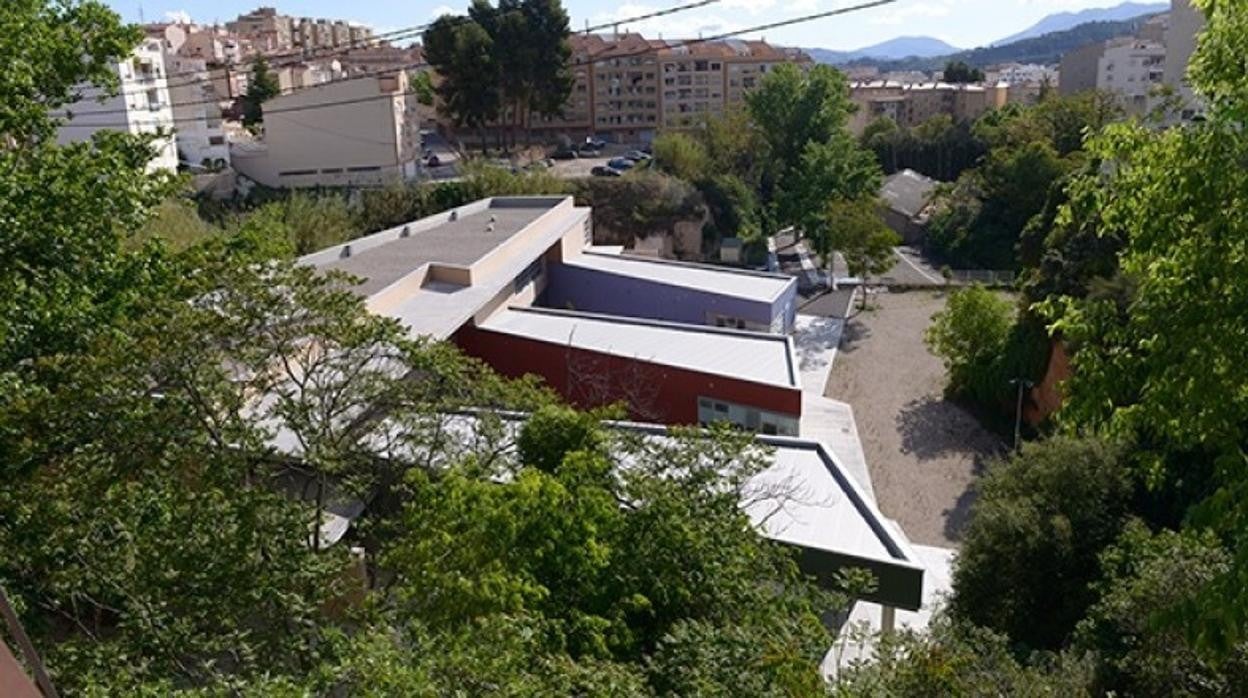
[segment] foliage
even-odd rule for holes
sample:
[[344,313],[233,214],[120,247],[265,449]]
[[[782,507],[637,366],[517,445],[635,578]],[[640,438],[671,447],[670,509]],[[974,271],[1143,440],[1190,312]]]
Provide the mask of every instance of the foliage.
[[434,106],[435,102],[435,88],[433,84],[431,71],[422,70],[414,73],[411,80],[411,90],[415,93],[418,103],[425,106]]
[[282,93],[276,74],[270,70],[266,59],[262,56],[253,61],[247,92],[242,96],[243,122],[248,127],[256,125],[263,121],[263,103]]
[[909,168],[939,180],[951,181],[976,164],[985,152],[985,145],[973,132],[971,123],[966,121],[955,122],[947,115],[937,115],[912,128],[902,128],[889,117],[883,116],[868,124],[860,138],[860,144],[874,152],[884,171],[889,174]]
[[965,62],[960,60],[951,60],[944,66],[943,77],[943,81],[949,83],[976,83],[983,82],[985,78],[983,71],[977,68],[972,67]]
[[880,638],[875,647],[874,661],[842,667],[833,691],[836,696],[913,696],[917,698],[1019,696],[1091,696],[1091,666],[1087,660],[1068,653],[1057,655],[1039,654],[1021,662],[1011,650],[1009,637],[986,629],[938,616],[924,634],[906,630]]
[[982,398],[982,377],[993,372],[992,366],[1004,352],[1008,341],[1013,318],[1013,312],[1010,302],[997,292],[975,285],[953,291],[949,296],[946,307],[935,315],[931,324],[925,331],[924,340],[934,354],[942,358],[949,373],[949,389],[956,394],[969,394]]
[[698,221],[705,216],[706,209],[701,197],[693,186],[681,180],[656,172],[644,171],[620,178],[592,178],[575,183],[575,193],[578,204],[594,207],[596,229],[605,233],[609,232],[628,240],[634,235],[643,237],[670,231],[677,222],[690,220]]
[[1144,696],[1234,695],[1248,678],[1248,654],[1239,646],[1227,662],[1217,664],[1189,642],[1182,628],[1158,622],[1165,614],[1173,614],[1183,603],[1190,602],[1203,587],[1229,570],[1230,556],[1210,533],[1163,531],[1153,535],[1143,523],[1134,520],[1127,526],[1121,538],[1100,556],[1104,578],[1096,585],[1101,598],[1090,608],[1086,618],[1079,623],[1074,644],[1080,650],[1094,652],[1097,658],[1097,685],[1099,692]]
[[990,467],[979,486],[979,493],[954,573],[951,611],[955,617],[1005,634],[1015,642],[1034,649],[1054,649],[1061,646],[1096,598],[1097,560],[1101,551],[1118,537],[1126,522],[1132,495],[1132,480],[1120,447],[1099,440],[1056,437],[1039,444],[1025,444],[1020,453]]
[[567,65],[571,50],[567,41],[569,19],[559,0],[501,0],[496,8],[486,0],[473,0],[468,9],[468,18],[443,15],[427,29],[422,40],[427,60],[441,79],[436,88],[440,110],[460,125],[480,130],[488,122],[499,120],[511,130],[528,123],[532,115],[551,116],[559,114],[572,88],[573,80]]
[[686,133],[680,132],[661,133],[654,141],[653,146],[655,165],[662,171],[689,182],[699,181],[710,175],[709,157],[702,143]]
[[884,223],[879,213],[880,203],[875,197],[864,197],[858,200],[834,200],[827,205],[821,227],[811,235],[815,252],[826,261],[830,261],[833,252],[841,253],[850,276],[861,277],[880,274],[890,269],[894,261],[893,247],[901,243],[900,237]]
[[127,244],[133,247],[140,246],[150,240],[162,240],[171,250],[179,251],[200,243],[222,233],[221,229],[201,219],[192,203],[179,198],[172,198],[161,203],[154,209],[151,219],[140,232],[128,240]]
[[760,240],[762,236],[757,199],[754,191],[744,182],[734,175],[722,174],[700,181],[697,185],[704,199],[711,218],[711,232],[716,238],[735,237],[748,241]]

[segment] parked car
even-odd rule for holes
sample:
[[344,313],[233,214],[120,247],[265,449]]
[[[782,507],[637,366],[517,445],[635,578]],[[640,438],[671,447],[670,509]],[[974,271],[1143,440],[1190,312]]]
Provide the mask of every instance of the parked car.
[[588,145],[592,145],[592,147],[599,150],[603,149],[606,145],[606,141],[600,138],[591,135],[586,138],[585,143]]
[[600,165],[592,168],[591,173],[594,176],[609,177],[619,177],[623,174],[621,171],[605,165]]
[[640,151],[647,154],[652,155],[653,153],[653,149],[652,144],[648,143],[641,146]]
[[607,165],[612,168],[618,170],[626,170],[635,166],[636,162],[624,157],[616,157],[608,161]]
[[591,143],[587,142],[579,145],[578,148],[580,153],[585,154],[596,154],[600,151],[601,147]]
[[622,157],[624,157],[635,162],[639,162],[645,160],[650,159],[650,155],[640,150],[631,150]]
[[577,159],[579,156],[578,152],[573,149],[570,148],[566,149],[560,149],[551,154],[551,158],[557,160],[564,160]]
[[427,167],[437,167],[441,165],[441,161],[436,154],[431,154],[427,156],[426,163]]

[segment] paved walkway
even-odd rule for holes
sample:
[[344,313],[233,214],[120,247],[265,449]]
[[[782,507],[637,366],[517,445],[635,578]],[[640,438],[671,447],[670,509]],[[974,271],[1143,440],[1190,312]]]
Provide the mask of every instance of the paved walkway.
[[820,395],[824,393],[840,341],[845,322],[840,318],[798,314],[795,320],[793,338],[803,391]]

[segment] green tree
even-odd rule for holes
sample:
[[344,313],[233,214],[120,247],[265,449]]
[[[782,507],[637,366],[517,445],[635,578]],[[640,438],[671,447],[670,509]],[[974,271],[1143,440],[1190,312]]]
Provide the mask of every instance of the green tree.
[[1153,535],[1143,523],[1133,520],[1118,541],[1100,556],[1104,578],[1096,584],[1100,597],[1079,624],[1074,642],[1075,650],[1095,653],[1099,692],[1143,696],[1233,695],[1248,679],[1248,657],[1241,646],[1227,662],[1217,663],[1191,643],[1182,628],[1158,620],[1173,614],[1213,580],[1229,572],[1231,557],[1210,533],[1163,531]]
[[661,133],[653,142],[654,159],[655,165],[663,171],[688,182],[698,182],[710,174],[709,157],[703,144],[688,134],[681,132]]
[[933,353],[942,358],[949,373],[949,390],[956,394],[970,395],[982,399],[986,392],[980,386],[995,373],[994,365],[1005,352],[1013,322],[1013,310],[1009,301],[999,293],[974,284],[969,287],[953,291],[949,296],[946,306],[933,317],[932,324],[925,330],[924,340]]
[[267,59],[260,55],[253,63],[247,90],[242,99],[243,116],[242,120],[245,126],[251,127],[263,122],[263,103],[282,93],[276,74],[269,69]]
[[434,106],[436,93],[432,80],[432,71],[424,70],[414,72],[411,81],[411,89],[416,94],[417,100],[420,104],[427,106]]
[[486,125],[499,117],[503,98],[498,89],[500,72],[491,35],[476,22],[466,22],[461,18],[445,15],[436,20],[422,35],[422,44],[426,59],[441,79],[436,87],[439,111],[459,126],[476,130],[484,153],[487,146],[484,131]]
[[880,202],[871,196],[856,200],[837,200],[828,204],[823,225],[823,231],[812,236],[816,253],[828,261],[834,252],[841,254],[845,261],[849,276],[862,277],[880,274],[891,268],[894,258],[893,248],[901,243],[900,237],[883,222],[879,212]]
[[951,612],[957,618],[1000,632],[1032,649],[1055,649],[1061,646],[1098,596],[1092,584],[1097,580],[1097,561],[1101,551],[1118,537],[1127,521],[1132,494],[1132,480],[1120,448],[1102,441],[1055,438],[1024,445],[1020,453],[992,466],[978,487],[979,493],[954,573]]
[[950,61],[945,64],[943,75],[944,82],[959,84],[984,82],[985,78],[983,71],[977,68],[972,67],[963,61]]

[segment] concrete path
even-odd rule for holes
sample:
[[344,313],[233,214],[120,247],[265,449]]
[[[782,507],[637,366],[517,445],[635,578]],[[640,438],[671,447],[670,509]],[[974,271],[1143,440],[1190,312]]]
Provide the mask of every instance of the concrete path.
[[844,319],[840,318],[798,314],[794,324],[793,340],[800,373],[802,390],[819,395],[824,394],[839,344],[844,326]]

